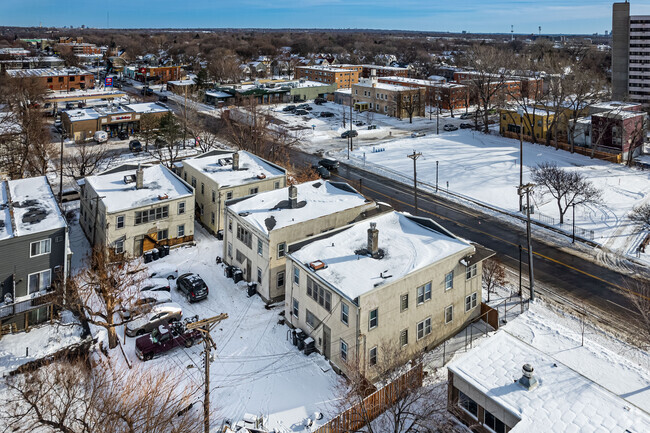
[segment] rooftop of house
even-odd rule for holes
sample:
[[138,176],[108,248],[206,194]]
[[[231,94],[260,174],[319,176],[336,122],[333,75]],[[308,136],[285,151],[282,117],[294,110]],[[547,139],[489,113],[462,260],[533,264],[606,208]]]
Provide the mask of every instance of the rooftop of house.
[[[421,221],[407,214],[393,211],[376,217],[363,220],[331,236],[309,243],[291,254],[298,261],[306,264],[321,260],[325,264],[325,268],[315,271],[316,275],[330,284],[351,300],[370,291],[379,286],[394,282],[454,254],[466,250],[471,254],[475,248],[467,242],[455,237],[431,220],[426,220],[430,226],[421,225]],[[372,222],[378,231],[378,246],[381,258],[374,258],[366,251],[369,227]]]
[[[577,371],[567,366],[552,356],[527,344],[504,331],[500,331],[461,358],[452,362],[447,368],[520,420],[511,431],[512,433],[561,432],[577,431],[640,432],[650,431],[650,415]],[[522,377],[522,366],[529,363],[534,369],[533,375],[538,380],[538,387],[528,390],[517,381]],[[585,362],[593,361],[586,358]]]
[[118,90],[112,90],[105,88],[95,88],[91,89],[76,90],[74,93],[72,93],[65,91],[49,91],[45,98],[46,100],[59,98],[66,97],[78,97],[79,100],[83,100],[84,98],[94,96],[92,97],[104,96],[108,97],[121,96],[126,94],[122,91]]
[[388,91],[401,91],[412,90],[413,88],[405,86],[383,83],[378,81],[374,81],[374,83],[372,79],[361,79],[359,82],[352,85],[354,87],[363,87],[380,89]]
[[604,117],[610,119],[628,119],[638,117],[645,117],[646,115],[645,111],[622,111],[618,109],[612,110],[593,113],[591,115],[592,118],[600,117]]
[[416,84],[422,86],[431,86],[441,84],[437,81],[411,78],[395,76],[390,76],[386,77],[378,77],[378,81],[392,81],[404,83]]
[[137,190],[135,181],[137,168],[132,165],[124,165],[98,175],[86,177],[83,181],[92,187],[99,196],[106,207],[106,211],[110,213],[157,204],[163,204],[169,200],[193,196],[193,189],[163,165],[143,166],[143,188]]
[[311,66],[299,66],[296,68],[306,69],[310,69],[319,71],[330,72],[350,72],[350,69],[344,67],[349,65],[335,65],[325,66],[313,65]]
[[297,205],[294,209],[289,207],[289,187],[261,193],[238,201],[230,205],[229,208],[263,233],[268,234],[272,231],[322,217],[322,216],[370,204],[361,194],[345,183],[335,183],[319,180],[296,185],[297,191]]
[[168,107],[158,102],[149,102],[147,103],[141,103],[125,105],[128,109],[136,113],[144,114],[149,113],[159,113],[171,111]]
[[287,174],[285,170],[251,153],[244,151],[239,151],[239,169],[235,170],[233,166],[233,152],[229,151],[221,151],[215,150],[203,154],[196,157],[183,160],[182,165],[189,166],[203,173],[218,184],[220,188],[233,187],[271,178],[282,178]]
[[59,69],[55,68],[40,68],[36,69],[24,69],[8,70],[6,71],[8,75],[15,78],[32,77],[46,77],[65,76],[88,75],[93,75],[88,71],[76,68],[63,68]]
[[8,238],[33,234],[65,227],[66,223],[46,177],[37,177],[6,181],[0,182],[0,239]]

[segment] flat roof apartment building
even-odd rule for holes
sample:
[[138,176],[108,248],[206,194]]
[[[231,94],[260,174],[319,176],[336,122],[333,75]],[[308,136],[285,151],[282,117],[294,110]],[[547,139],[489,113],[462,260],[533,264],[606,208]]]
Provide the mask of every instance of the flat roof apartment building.
[[352,101],[355,108],[359,111],[371,111],[402,119],[402,118],[419,117],[425,116],[426,98],[426,89],[422,87],[413,88],[400,85],[388,84],[379,82],[376,77],[368,78],[364,78],[352,86]]
[[45,68],[37,69],[19,69],[7,70],[6,72],[10,77],[20,79],[35,79],[45,88],[57,91],[70,91],[94,88],[95,84],[95,79],[93,74],[87,71],[76,68],[65,68],[61,69]]
[[359,65],[339,65],[331,66],[304,66],[295,68],[295,76],[297,79],[304,78],[308,80],[329,84],[336,84],[336,89],[349,88],[354,84],[358,82],[363,67]]

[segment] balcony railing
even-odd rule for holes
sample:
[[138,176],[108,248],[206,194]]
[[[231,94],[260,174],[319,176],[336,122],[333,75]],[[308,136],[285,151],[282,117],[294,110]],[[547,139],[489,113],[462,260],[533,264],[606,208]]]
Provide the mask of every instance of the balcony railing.
[[8,317],[13,315],[30,311],[52,302],[54,297],[52,292],[51,292],[22,301],[9,304],[4,304],[0,305],[0,318]]

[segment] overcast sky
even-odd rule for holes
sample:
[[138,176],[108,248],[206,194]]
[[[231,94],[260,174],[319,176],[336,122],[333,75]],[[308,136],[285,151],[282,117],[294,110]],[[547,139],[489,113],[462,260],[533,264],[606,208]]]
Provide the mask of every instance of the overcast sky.
[[[0,0],[0,25],[19,26],[86,26],[104,28],[108,26],[115,28],[148,28],[155,27],[200,28],[232,27],[273,28],[358,28],[438,31],[508,33],[512,24],[516,33],[529,34],[538,32],[538,27],[542,26],[542,33],[603,33],[611,28],[612,0],[411,0],[227,0],[85,0]],[[650,14],[650,0],[632,1],[631,14]]]

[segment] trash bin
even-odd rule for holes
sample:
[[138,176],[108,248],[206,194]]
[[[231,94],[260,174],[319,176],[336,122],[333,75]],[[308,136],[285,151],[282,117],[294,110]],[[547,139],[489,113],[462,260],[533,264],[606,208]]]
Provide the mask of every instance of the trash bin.
[[238,269],[236,269],[233,274],[233,277],[234,283],[237,283],[243,280],[244,278],[242,270]]
[[247,293],[249,298],[255,295],[256,294],[257,284],[257,283],[252,282],[248,284]]
[[297,340],[298,342],[297,336],[297,332],[295,329],[291,331],[292,337],[292,344],[295,346],[297,346]]
[[236,267],[229,265],[224,268],[224,275],[228,278],[233,278],[234,271],[236,268]]
[[305,355],[310,355],[310,354],[315,352],[316,351],[315,346],[315,341],[313,338],[309,337],[304,341],[305,346],[304,351]]
[[298,331],[296,336],[297,338],[297,345],[298,349],[302,351],[305,347],[305,341],[307,338],[307,334],[303,332],[305,331],[299,330],[301,331]]
[[223,230],[218,230],[216,236],[217,240],[223,240]]
[[153,259],[154,261],[159,259],[160,257],[159,249],[155,248],[151,251],[152,253]]
[[153,261],[153,256],[152,252],[149,251],[144,253],[144,261],[145,263],[149,263]]
[[160,256],[161,258],[164,257],[168,256],[170,253],[170,246],[166,245],[162,247],[160,253],[161,253]]

